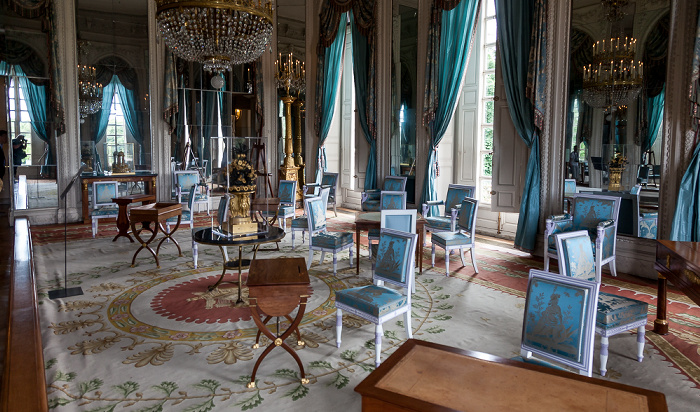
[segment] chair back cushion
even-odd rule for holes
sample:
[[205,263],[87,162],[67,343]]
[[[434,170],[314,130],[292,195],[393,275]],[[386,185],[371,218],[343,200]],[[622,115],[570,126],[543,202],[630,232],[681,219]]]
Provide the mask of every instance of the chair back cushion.
[[290,180],[281,180],[279,183],[278,196],[280,204],[287,205],[294,205],[296,198],[296,188],[297,182]]
[[630,189],[630,194],[635,195],[641,194],[640,193],[641,187],[640,185],[636,185]]
[[445,206],[444,215],[449,216],[451,212],[451,209],[458,207],[461,203],[464,198],[469,197],[473,197],[475,192],[475,186],[459,185],[454,184],[450,184],[448,188],[447,195],[445,201]]
[[329,188],[322,188],[320,191],[320,196],[323,202],[324,208],[325,210],[327,207],[327,206],[331,189]]
[[220,226],[228,221],[229,203],[230,196],[227,193],[220,198],[217,214],[217,220]]
[[323,173],[321,184],[323,186],[330,186],[330,195],[334,195],[336,189],[338,177],[338,173]]
[[381,228],[386,228],[409,233],[416,233],[417,210],[412,209],[410,210],[382,210],[380,214],[380,222]]
[[560,267],[560,273],[567,276],[594,281],[596,280],[595,265],[595,260],[591,241],[587,231],[576,231],[574,232],[566,232],[555,234],[558,256]]
[[404,191],[406,185],[407,179],[406,177],[390,176],[385,176],[383,184],[383,191]]
[[198,183],[196,183],[190,186],[189,187],[189,194],[187,203],[188,209],[188,210],[193,211],[193,205],[197,197],[196,196],[198,185],[199,187]]
[[382,229],[379,240],[375,272],[376,276],[390,280],[395,283],[407,287],[409,280],[409,270],[414,270],[414,258],[412,254],[415,250],[415,242],[418,235],[395,231],[388,229]]
[[380,199],[380,210],[387,210],[406,209],[406,191],[382,191]]
[[311,233],[324,229],[326,226],[326,211],[324,207],[322,199],[319,197],[313,197],[305,200],[306,207],[306,212],[308,219],[309,229]]
[[199,173],[195,171],[176,171],[176,182],[180,187],[184,194],[189,192],[185,192],[194,184],[198,184],[200,180],[199,177]]
[[93,182],[93,208],[97,208],[103,206],[114,206],[115,204],[111,199],[118,197],[118,182],[114,181],[103,181],[101,182]]
[[576,184],[576,180],[574,179],[565,179],[564,184],[564,194],[565,196],[569,195],[574,194],[577,192]]
[[462,200],[457,223],[459,229],[472,233],[475,226],[479,201],[469,197],[467,197]]
[[590,370],[596,309],[599,285],[595,282],[572,278],[532,269],[530,275],[526,295],[521,348],[561,362],[581,370]]
[[579,194],[574,198],[573,221],[573,226],[575,230],[591,229],[595,229],[600,222],[611,219],[617,221],[620,204],[619,198],[615,197],[595,195],[583,195]]

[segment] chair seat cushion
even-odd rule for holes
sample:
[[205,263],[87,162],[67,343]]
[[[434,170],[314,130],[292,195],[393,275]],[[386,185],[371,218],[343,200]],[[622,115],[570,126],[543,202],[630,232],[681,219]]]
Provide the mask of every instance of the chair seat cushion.
[[279,209],[279,216],[293,216],[295,213],[295,207],[293,206],[280,206]]
[[643,212],[639,215],[643,218],[658,218],[658,212]]
[[472,239],[469,235],[459,232],[440,232],[432,235],[432,243],[434,243],[444,247],[447,246],[452,246],[467,245],[473,243]]
[[293,228],[297,228],[308,229],[308,222],[307,217],[300,217],[292,219],[291,223],[291,227]]
[[362,207],[363,211],[379,211],[381,210],[380,205],[380,201],[371,199],[362,203]]
[[437,230],[450,231],[452,230],[451,225],[451,219],[443,216],[437,216],[435,217],[428,217],[424,220],[426,220],[426,226]]
[[95,209],[91,212],[91,216],[100,217],[117,216],[118,214],[118,208],[106,207]]
[[407,297],[394,290],[374,285],[367,286],[341,290],[336,292],[336,302],[352,307],[362,312],[367,313],[377,318],[394,311],[406,305]]
[[353,243],[353,233],[349,232],[324,232],[322,233],[316,234],[312,237],[311,242],[312,246],[330,249],[337,249],[347,245]]
[[368,237],[374,239],[379,239],[381,233],[381,229],[379,229],[373,228],[375,229],[370,229],[368,233]]
[[[194,201],[197,202],[208,201],[209,197],[205,194],[197,193],[195,196]],[[189,193],[182,195],[182,202],[185,203],[189,200]]]
[[[183,210],[182,213],[181,218],[181,222],[189,222],[191,219],[191,211],[187,210]],[[178,218],[178,216],[174,216],[167,219],[168,224],[169,223],[176,223]]]
[[610,294],[601,292],[598,299],[596,322],[596,326],[605,329],[611,329],[623,325],[646,319],[648,312],[648,304],[644,302],[633,299]]

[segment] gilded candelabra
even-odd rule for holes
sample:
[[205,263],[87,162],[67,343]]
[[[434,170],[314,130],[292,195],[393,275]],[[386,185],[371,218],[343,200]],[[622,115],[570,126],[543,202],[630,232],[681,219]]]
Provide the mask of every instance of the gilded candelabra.
[[277,87],[283,90],[283,95],[282,99],[284,106],[285,130],[285,156],[280,171],[280,179],[285,180],[299,180],[298,174],[299,166],[293,156],[294,150],[293,146],[292,125],[292,103],[297,99],[290,94],[299,88],[301,84],[300,78],[305,78],[305,71],[304,64],[297,59],[296,60],[292,53],[286,55],[279,54],[279,59],[275,62],[275,76]]

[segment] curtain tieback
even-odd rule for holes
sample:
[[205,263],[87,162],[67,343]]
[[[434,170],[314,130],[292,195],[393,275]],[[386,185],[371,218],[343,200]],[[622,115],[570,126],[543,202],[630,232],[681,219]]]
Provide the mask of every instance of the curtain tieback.
[[434,149],[434,160],[436,178],[440,176],[439,160],[438,152],[438,148],[437,145]]

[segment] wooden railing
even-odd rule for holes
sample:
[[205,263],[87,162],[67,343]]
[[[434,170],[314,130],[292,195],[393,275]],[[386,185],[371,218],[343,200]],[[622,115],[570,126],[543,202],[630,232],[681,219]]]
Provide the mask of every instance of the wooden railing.
[[8,333],[0,411],[22,411],[26,412],[47,411],[48,407],[41,335],[37,303],[37,297],[29,223],[27,219],[22,218],[15,221],[14,259],[10,282]]

